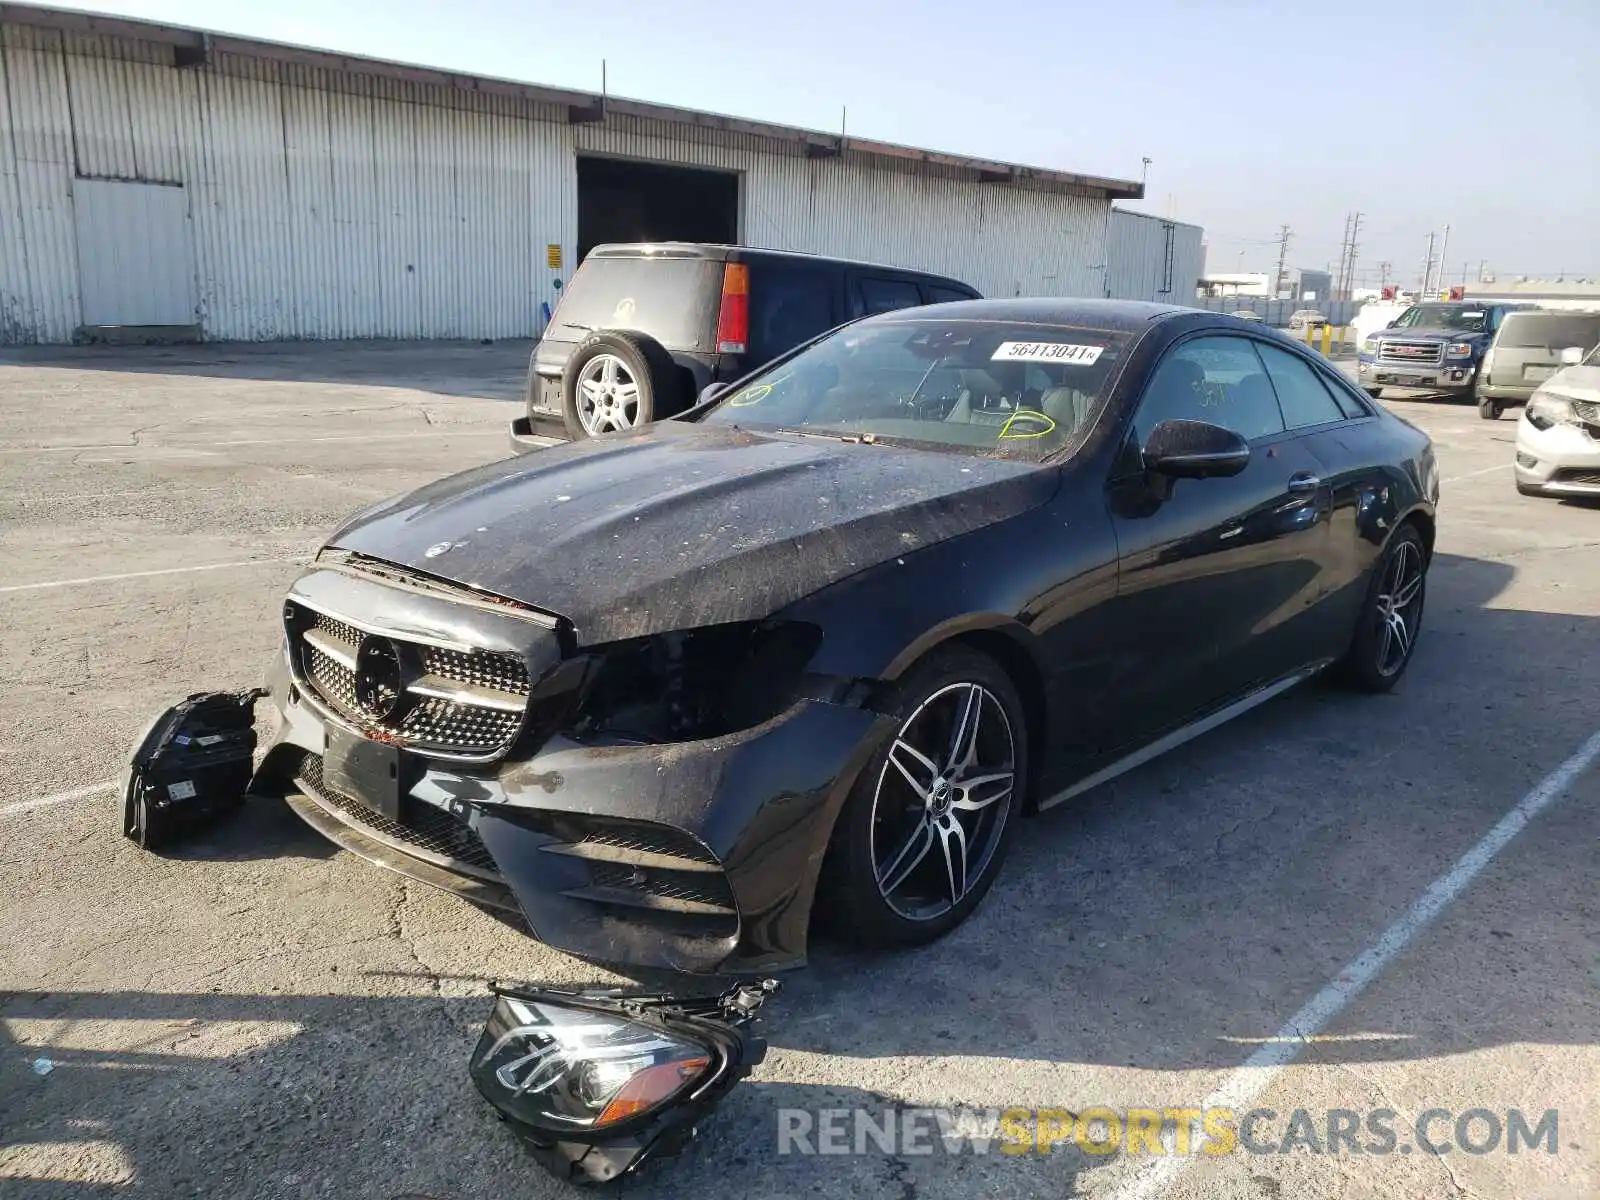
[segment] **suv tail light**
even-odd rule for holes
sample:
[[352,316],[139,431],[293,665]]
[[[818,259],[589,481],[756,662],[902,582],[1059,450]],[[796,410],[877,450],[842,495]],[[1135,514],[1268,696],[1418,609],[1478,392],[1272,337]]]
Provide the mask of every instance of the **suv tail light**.
[[730,262],[725,264],[716,339],[718,353],[742,354],[746,352],[749,323],[749,267],[743,263]]

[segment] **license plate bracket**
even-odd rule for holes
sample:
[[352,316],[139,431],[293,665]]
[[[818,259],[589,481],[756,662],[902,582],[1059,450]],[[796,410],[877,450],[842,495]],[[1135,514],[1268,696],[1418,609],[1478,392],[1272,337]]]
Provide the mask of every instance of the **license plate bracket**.
[[329,788],[368,807],[378,814],[396,822],[400,820],[402,786],[400,749],[338,728],[329,728],[323,767],[324,780]]

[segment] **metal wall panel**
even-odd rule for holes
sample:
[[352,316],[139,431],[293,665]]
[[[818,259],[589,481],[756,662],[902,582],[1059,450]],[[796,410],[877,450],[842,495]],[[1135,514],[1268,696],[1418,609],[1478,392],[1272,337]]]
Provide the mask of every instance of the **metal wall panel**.
[[187,198],[182,186],[120,181],[77,179],[73,198],[84,325],[187,326],[196,322],[195,268]]
[[[564,108],[501,95],[225,54],[198,68],[175,69],[169,47],[106,37],[69,36],[6,25],[1,33],[6,91],[0,121],[0,228],[0,340],[64,341],[82,321],[71,200],[74,179],[87,176],[181,184],[189,200],[201,324],[211,339],[501,337],[535,334],[576,264],[578,153],[606,155],[727,170],[741,175],[741,239],[752,244],[848,256],[945,272],[992,294],[1103,294],[1109,205],[1104,199],[975,182],[950,167],[857,156],[810,159],[800,146],[748,134],[612,114],[604,122],[570,124]],[[549,267],[546,247],[558,245],[563,263]]]
[[1193,305],[1197,282],[1203,268],[1202,230],[1199,226],[1114,207],[1109,216],[1105,295],[1113,298]]
[[75,241],[71,204],[72,156],[68,99],[58,35],[0,26],[5,61],[21,233],[27,267],[28,293],[21,309],[27,313],[22,322],[33,335],[26,340],[55,342],[68,341],[77,323],[78,301]]

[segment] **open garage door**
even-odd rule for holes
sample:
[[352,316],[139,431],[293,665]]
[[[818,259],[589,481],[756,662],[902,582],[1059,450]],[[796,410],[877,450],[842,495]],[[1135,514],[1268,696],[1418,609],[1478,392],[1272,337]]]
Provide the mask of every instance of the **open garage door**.
[[735,173],[623,160],[579,156],[577,163],[578,193],[578,251],[580,260],[596,245],[609,242],[684,241],[735,244],[738,236],[738,177]]

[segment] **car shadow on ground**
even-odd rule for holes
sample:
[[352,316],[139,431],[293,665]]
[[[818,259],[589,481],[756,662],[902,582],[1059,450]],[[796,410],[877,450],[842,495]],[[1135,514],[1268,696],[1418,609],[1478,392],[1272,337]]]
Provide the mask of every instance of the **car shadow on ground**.
[[[1430,575],[1426,626],[1409,674],[1394,695],[1363,698],[1326,685],[1305,686],[1172,754],[1024,825],[1000,880],[972,920],[940,942],[913,952],[872,956],[824,942],[770,1004],[768,1065],[726,1099],[692,1155],[639,1181],[639,1194],[882,1195],[1073,1194],[1075,1177],[1114,1161],[1069,1148],[1053,1155],[778,1154],[783,1110],[861,1109],[875,1115],[923,1104],[1086,1106],[1173,1103],[1186,1072],[1234,1069],[1589,734],[1600,705],[1600,620],[1492,606],[1513,576],[1511,566],[1441,554]],[[1,1157],[16,1180],[32,1146],[102,1144],[147,1195],[199,1188],[227,1195],[348,1194],[450,1197],[526,1194],[540,1176],[478,1098],[464,1070],[489,1000],[440,994],[441,977],[418,973],[413,982],[385,975],[377,996],[108,991],[15,992],[0,997],[0,1112],[7,1114]],[[1414,1006],[1383,1009],[1383,1024],[1359,1037],[1307,1048],[1317,1060],[1350,1064],[1432,1059],[1507,1045],[1589,1045],[1597,1041],[1591,961],[1571,939],[1600,925],[1590,836],[1565,834],[1559,805],[1521,835],[1539,867],[1516,875],[1514,903],[1478,896],[1467,935],[1434,932],[1407,954],[1444,956],[1423,964]],[[1539,978],[1510,1005],[1485,1005],[1479,986],[1500,974]],[[263,808],[217,836],[223,854],[271,828],[278,818]],[[77,1199],[92,1185],[34,1178],[17,1195]],[[206,1050],[221,1027],[252,1030],[246,1046]],[[1560,709],[1529,707],[1529,695],[1570,696]],[[707,986],[633,971],[645,985]]]
[[94,371],[143,373],[257,381],[276,381],[398,388],[431,392],[447,396],[523,401],[532,341],[375,341],[337,342],[215,343],[161,346],[8,347],[0,351],[0,363]]

